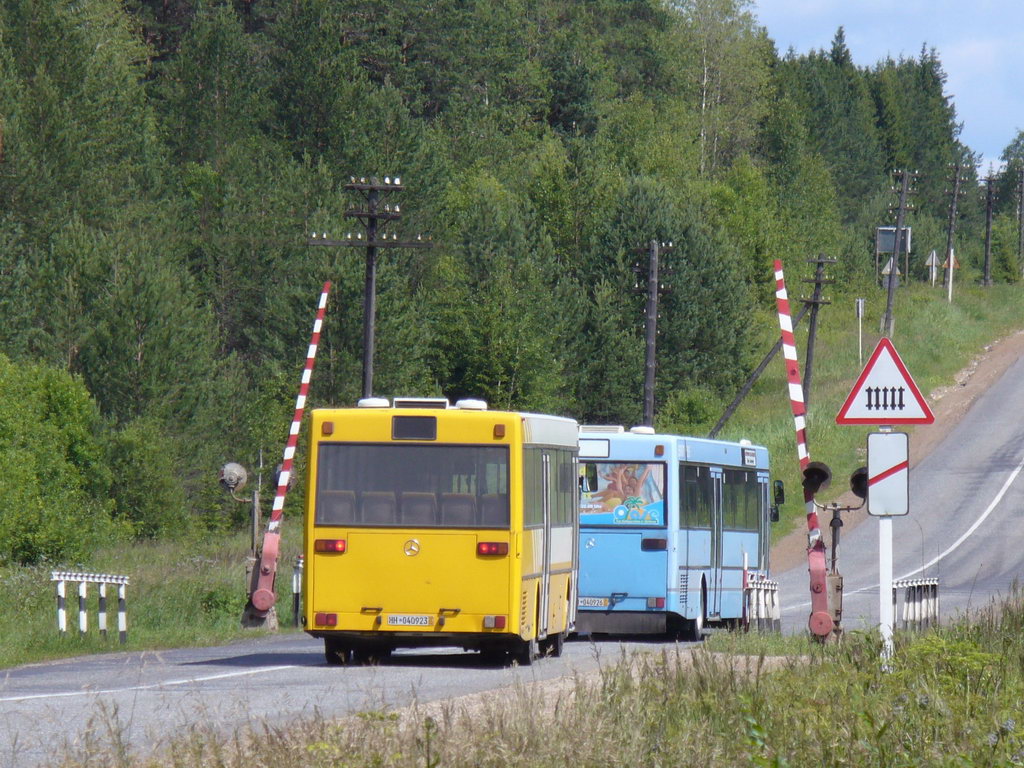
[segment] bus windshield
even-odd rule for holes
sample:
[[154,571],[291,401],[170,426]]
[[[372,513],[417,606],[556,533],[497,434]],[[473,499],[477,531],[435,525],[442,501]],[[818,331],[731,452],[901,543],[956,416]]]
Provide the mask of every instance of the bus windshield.
[[665,465],[657,463],[615,462],[584,462],[580,464],[581,484],[580,507],[580,524],[586,526],[624,526],[665,527],[664,491],[665,487]]
[[321,442],[319,446],[315,515],[315,525],[487,528],[507,528],[509,524],[509,452],[506,446],[358,444]]

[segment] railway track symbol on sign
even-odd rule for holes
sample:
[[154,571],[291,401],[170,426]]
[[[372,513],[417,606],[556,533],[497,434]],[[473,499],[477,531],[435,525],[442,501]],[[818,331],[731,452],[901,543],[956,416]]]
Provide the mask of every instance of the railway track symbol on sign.
[[889,339],[881,338],[836,418],[836,423],[847,425],[859,424],[880,425],[909,424],[925,424],[934,422],[934,415]]

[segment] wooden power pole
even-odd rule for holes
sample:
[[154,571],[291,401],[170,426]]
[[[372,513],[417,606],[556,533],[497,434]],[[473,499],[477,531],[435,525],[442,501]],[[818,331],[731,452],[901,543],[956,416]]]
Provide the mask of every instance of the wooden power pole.
[[951,182],[949,213],[947,227],[947,234],[945,254],[946,264],[943,274],[943,287],[947,286],[952,274],[954,266],[954,237],[957,220],[958,199],[962,193],[961,184],[964,180],[962,173],[963,166],[958,162],[953,165],[954,172]]
[[[673,243],[661,243],[652,239],[649,243],[647,250],[648,261],[646,269],[645,336],[645,367],[643,407],[643,423],[647,426],[654,426],[657,322],[659,296],[667,290],[660,284],[660,274],[669,274],[671,270],[661,270],[659,264],[660,255],[674,250]],[[639,272],[644,270],[638,265],[634,269]]]
[[372,397],[374,351],[377,256],[378,249],[397,248],[430,248],[433,244],[419,237],[413,241],[399,241],[397,234],[382,231],[384,226],[401,218],[400,206],[384,202],[389,195],[405,189],[399,177],[385,177],[382,183],[377,177],[357,179],[351,176],[351,181],[343,188],[359,193],[363,198],[367,207],[350,209],[345,212],[345,217],[359,219],[366,233],[348,234],[341,240],[330,239],[326,232],[318,237],[316,233],[306,242],[309,246],[352,247],[365,249],[365,268],[363,317],[363,366],[362,397]]
[[989,288],[992,284],[991,269],[991,251],[992,229],[993,210],[995,197],[995,178],[991,171],[986,178],[986,229],[985,238],[984,271],[982,285]]
[[895,227],[892,266],[889,272],[886,309],[883,319],[883,334],[891,339],[894,323],[894,304],[900,252],[903,241],[905,215],[908,207],[907,199],[911,191],[910,184],[911,172],[903,170],[896,172],[898,185],[897,189],[899,196],[896,211],[897,215]]

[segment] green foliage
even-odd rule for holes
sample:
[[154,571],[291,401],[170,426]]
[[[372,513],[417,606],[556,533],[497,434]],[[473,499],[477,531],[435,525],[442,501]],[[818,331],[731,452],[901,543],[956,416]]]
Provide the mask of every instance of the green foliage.
[[4,478],[2,491],[8,502],[0,516],[0,564],[72,563],[103,542],[123,537],[128,529],[112,521],[112,505],[107,499],[112,479],[103,451],[100,415],[82,384],[63,373],[39,366],[16,366],[0,355],[0,457],[0,477]]
[[[944,247],[946,163],[970,165],[936,52],[857,68],[840,29],[829,50],[778,57],[748,0],[520,0],[376,4],[355,0],[231,4],[213,0],[102,0],[68,5],[50,0],[0,0],[0,119],[4,184],[0,186],[0,343],[18,369],[43,364],[78,376],[102,414],[93,472],[55,501],[69,508],[82,492],[140,536],[161,536],[179,521],[218,532],[243,522],[239,506],[226,502],[214,480],[219,464],[276,453],[285,437],[318,292],[325,279],[334,283],[309,404],[348,404],[361,394],[364,251],[305,246],[310,229],[338,237],[362,227],[345,209],[363,201],[343,188],[351,177],[402,176],[406,189],[388,197],[403,213],[384,230],[397,239],[433,234],[434,249],[379,249],[374,391],[386,395],[439,393],[485,397],[495,406],[556,411],[587,421],[638,422],[644,353],[643,302],[634,268],[652,239],[676,244],[664,255],[656,388],[660,420],[696,431],[727,400],[773,329],[771,260],[782,257],[793,280],[806,276],[808,255],[837,257],[836,276],[846,285],[866,285],[874,273],[871,238],[890,202],[886,174],[895,162],[921,170],[914,239],[928,249]],[[998,282],[1016,280],[1020,270],[1011,229],[1022,152],[1016,137],[1000,177],[993,268]],[[974,193],[963,197],[956,246],[963,263],[975,271],[982,257],[983,209]]]
[[159,421],[153,419],[141,419],[127,425],[112,436],[109,452],[109,461],[113,478],[111,489],[115,515],[131,522],[135,534],[142,537],[171,536],[179,535],[188,525],[186,518],[186,499],[181,483],[176,478],[176,465],[166,440],[161,438]]

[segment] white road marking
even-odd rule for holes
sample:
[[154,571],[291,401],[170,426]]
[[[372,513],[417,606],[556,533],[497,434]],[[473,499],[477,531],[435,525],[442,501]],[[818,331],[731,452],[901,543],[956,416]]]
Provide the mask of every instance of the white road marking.
[[170,686],[176,686],[255,674],[297,668],[297,665],[283,665],[193,678],[164,681],[150,684],[111,689],[70,691],[66,692],[0,697],[0,703],[52,698],[63,698],[79,696],[91,696],[122,693],[160,688]]

